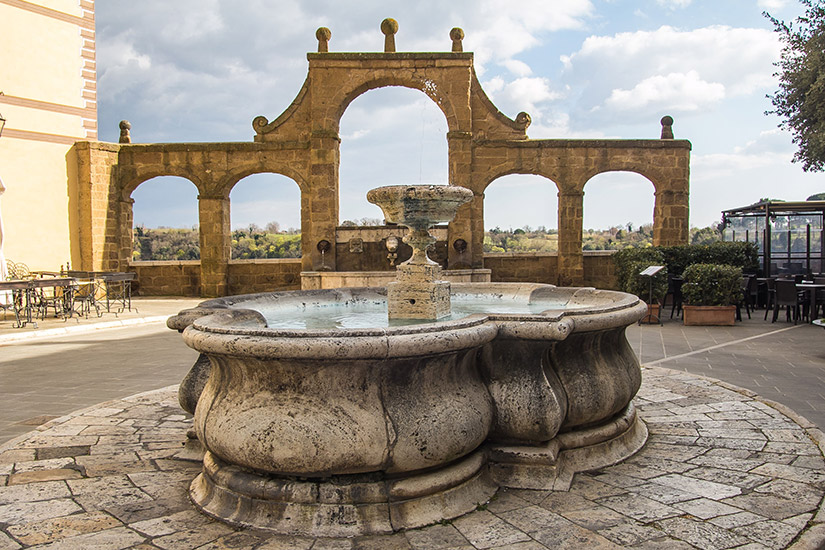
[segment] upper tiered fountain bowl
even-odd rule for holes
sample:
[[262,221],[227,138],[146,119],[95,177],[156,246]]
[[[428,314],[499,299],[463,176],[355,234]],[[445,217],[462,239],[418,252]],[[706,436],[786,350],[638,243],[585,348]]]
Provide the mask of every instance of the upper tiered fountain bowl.
[[207,301],[168,320],[170,327],[183,330],[186,343],[207,357],[212,369],[202,393],[197,384],[182,384],[182,405],[194,408],[196,433],[206,452],[203,471],[191,484],[192,501],[205,513],[229,523],[285,533],[330,536],[387,533],[456,517],[487,501],[500,486],[567,490],[574,473],[615,463],[638,450],[648,435],[630,403],[641,382],[639,363],[625,338],[624,329],[644,315],[647,307],[634,296],[620,292],[519,283],[445,283],[439,280],[441,268],[426,257],[431,224],[451,221],[458,207],[472,198],[470,190],[449,186],[393,186],[371,190],[367,198],[381,206],[388,220],[411,227],[406,241],[415,249],[410,261],[399,267],[397,280],[387,288],[369,288],[281,292],[230,297]]

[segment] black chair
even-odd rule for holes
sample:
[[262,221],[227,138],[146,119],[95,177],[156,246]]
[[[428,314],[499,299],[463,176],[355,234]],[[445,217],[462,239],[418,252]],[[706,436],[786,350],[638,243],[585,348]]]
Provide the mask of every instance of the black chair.
[[791,313],[793,309],[793,319],[794,325],[802,317],[806,315],[807,301],[806,293],[799,292],[793,279],[777,279],[775,282],[775,291],[773,315],[772,322],[777,320],[780,307],[786,307],[786,320],[791,322]]
[[671,300],[671,311],[670,318],[673,318],[674,313],[676,313],[677,317],[681,316],[683,298],[681,289],[684,281],[679,277],[675,277],[669,274],[668,279],[668,289],[661,307],[661,311],[664,312],[669,296]]
[[765,309],[765,314],[764,319],[767,320],[768,313],[774,309],[775,301],[775,297],[776,291],[775,286],[776,278],[767,278],[765,282],[766,286]]
[[756,294],[756,279],[754,276],[746,275],[741,278],[741,286],[742,296],[739,302],[736,304],[737,308],[737,319],[741,321],[741,305],[744,305],[749,319],[751,318],[751,312],[754,308],[755,303],[754,298]]
[[[823,315],[825,315],[825,289],[815,289],[816,297],[817,311],[811,311],[811,318],[819,318],[818,310],[820,306],[823,308]],[[815,284],[825,284],[825,276],[817,276],[812,279]]]

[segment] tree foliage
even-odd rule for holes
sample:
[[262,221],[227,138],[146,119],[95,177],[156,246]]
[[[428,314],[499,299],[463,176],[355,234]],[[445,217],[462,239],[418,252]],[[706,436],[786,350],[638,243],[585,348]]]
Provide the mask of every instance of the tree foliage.
[[[233,230],[231,236],[231,253],[233,259],[284,258],[301,258],[301,233],[295,229],[281,231],[278,222],[270,222],[264,229],[252,223],[248,228]],[[134,228],[133,260],[200,260],[199,235],[197,227],[191,229],[169,228],[160,228],[154,229],[138,226]]]
[[200,260],[199,236],[197,229],[161,228],[154,229],[138,226],[134,228],[133,249],[132,255],[134,260]]
[[777,114],[785,120],[779,126],[793,133],[793,141],[798,147],[793,160],[802,164],[803,170],[810,172],[825,170],[825,0],[799,0],[806,7],[805,14],[790,23],[779,20],[767,13],[764,15],[770,19],[784,44],[781,59],[778,63],[779,90],[770,98],[775,109],[769,114]]

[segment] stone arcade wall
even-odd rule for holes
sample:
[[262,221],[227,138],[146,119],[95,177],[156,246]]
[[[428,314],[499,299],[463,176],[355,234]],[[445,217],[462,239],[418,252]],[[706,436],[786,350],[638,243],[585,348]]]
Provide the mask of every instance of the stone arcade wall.
[[[307,79],[293,103],[272,122],[262,116],[253,119],[254,143],[128,144],[128,130],[121,144],[77,143],[74,149],[78,170],[77,201],[80,214],[77,228],[81,245],[73,249],[73,266],[80,269],[130,269],[133,190],[143,182],[156,176],[173,175],[190,179],[198,188],[201,257],[199,283],[202,296],[218,296],[279,284],[291,285],[286,270],[281,278],[273,264],[241,268],[230,262],[229,192],[238,181],[250,174],[272,172],[292,178],[301,190],[302,271],[318,271],[322,266],[341,271],[351,263],[337,255],[346,250],[337,239],[339,212],[339,122],[347,106],[358,96],[377,87],[400,86],[420,90],[434,101],[446,117],[450,183],[472,189],[476,198],[461,208],[446,232],[447,267],[454,269],[489,267],[506,279],[516,277],[570,286],[610,281],[609,273],[595,275],[592,268],[605,269],[608,262],[586,258],[582,251],[583,197],[586,183],[597,174],[610,171],[632,171],[649,179],[655,188],[654,245],[670,245],[688,243],[690,142],[673,139],[670,116],[662,119],[661,139],[631,140],[587,140],[529,139],[526,132],[531,118],[522,112],[513,121],[498,111],[481,88],[473,68],[473,53],[463,53],[459,32],[453,31],[451,53],[397,53],[389,39],[384,53],[329,53],[329,29],[318,29],[319,53],[310,53]],[[483,255],[484,191],[496,178],[511,174],[536,174],[552,180],[558,188],[559,253],[554,259],[537,257],[531,261],[497,259]]]
[[196,260],[189,261],[148,261],[134,262],[129,266],[128,271],[134,271],[137,276],[132,289],[133,294],[143,296],[201,296],[200,281],[200,262]]

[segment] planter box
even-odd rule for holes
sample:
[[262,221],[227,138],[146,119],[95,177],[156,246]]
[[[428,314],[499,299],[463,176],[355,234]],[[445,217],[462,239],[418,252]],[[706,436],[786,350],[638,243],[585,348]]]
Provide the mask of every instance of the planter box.
[[646,315],[639,322],[639,324],[661,324],[660,311],[660,304],[655,303],[653,304],[648,304],[648,310]]
[[732,326],[735,324],[736,306],[695,306],[683,305],[683,321],[685,326]]

